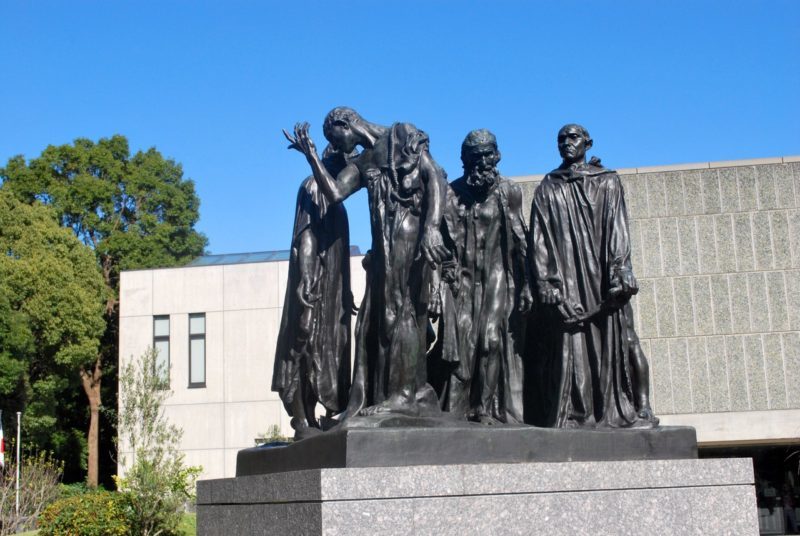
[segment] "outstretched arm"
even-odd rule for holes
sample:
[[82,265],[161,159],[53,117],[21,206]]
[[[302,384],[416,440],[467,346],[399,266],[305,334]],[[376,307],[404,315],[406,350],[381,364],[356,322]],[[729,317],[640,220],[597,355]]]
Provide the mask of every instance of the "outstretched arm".
[[284,130],[284,135],[290,142],[289,149],[295,149],[304,154],[311,167],[314,178],[325,196],[332,203],[339,203],[351,195],[361,187],[360,172],[354,164],[348,164],[335,179],[326,169],[317,153],[315,145],[308,133],[309,123],[299,123],[294,127],[294,137]]

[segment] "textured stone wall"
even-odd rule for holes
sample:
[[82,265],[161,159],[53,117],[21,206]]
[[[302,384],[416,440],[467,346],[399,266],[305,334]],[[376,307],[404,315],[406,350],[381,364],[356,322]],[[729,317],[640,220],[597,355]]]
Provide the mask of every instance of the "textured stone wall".
[[[640,283],[640,293],[634,300],[638,332],[645,352],[650,357],[652,400],[657,414],[679,414],[800,408],[800,158],[767,159],[619,170],[625,189],[632,236],[634,271]],[[516,178],[524,190],[527,211],[540,176]]]

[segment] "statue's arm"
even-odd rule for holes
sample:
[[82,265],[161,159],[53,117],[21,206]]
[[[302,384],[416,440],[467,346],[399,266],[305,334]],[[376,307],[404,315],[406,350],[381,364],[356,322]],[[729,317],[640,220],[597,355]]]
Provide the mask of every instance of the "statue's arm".
[[520,188],[517,184],[509,183],[508,205],[510,214],[508,220],[512,228],[507,231],[512,232],[515,252],[513,256],[514,269],[517,274],[517,280],[521,282],[518,307],[521,312],[527,312],[531,309],[533,302],[530,286],[531,277],[529,264],[527,256],[527,231],[522,210],[522,193]]
[[553,224],[548,216],[550,211],[549,202],[546,194],[537,190],[531,210],[532,262],[533,274],[536,282],[538,297],[540,302],[547,305],[558,305],[564,300],[561,291],[563,286],[558,266],[556,246],[556,234],[552,228]]
[[325,167],[317,152],[315,145],[308,132],[309,123],[299,123],[294,127],[294,137],[284,130],[284,135],[290,143],[289,148],[297,150],[304,154],[311,167],[314,179],[330,203],[339,203],[351,195],[361,187],[360,171],[354,164],[348,164],[335,179]]
[[422,178],[426,185],[425,191],[427,211],[425,217],[423,233],[421,244],[421,252],[430,264],[439,264],[445,259],[449,257],[450,253],[444,245],[440,230],[446,194],[446,184],[442,173],[438,167],[432,160],[426,150],[420,157],[420,169]]
[[299,275],[299,281],[298,286],[295,290],[297,299],[303,307],[303,312],[300,317],[299,328],[301,333],[307,336],[311,330],[313,304],[321,297],[315,293],[317,261],[317,238],[310,227],[306,227],[296,239],[296,259]]
[[611,249],[609,256],[612,261],[609,276],[611,282],[610,295],[634,296],[638,291],[638,283],[633,274],[631,258],[631,245],[628,219],[623,187],[616,173],[611,183],[611,190],[609,197],[608,217],[612,218],[611,227],[611,236],[608,242]]

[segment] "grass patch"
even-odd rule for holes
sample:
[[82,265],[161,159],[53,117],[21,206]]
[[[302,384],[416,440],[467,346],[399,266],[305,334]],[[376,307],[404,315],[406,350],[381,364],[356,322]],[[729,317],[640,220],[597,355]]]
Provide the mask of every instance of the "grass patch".
[[196,536],[196,513],[187,513],[183,513],[183,516],[179,528],[180,533],[185,536]]

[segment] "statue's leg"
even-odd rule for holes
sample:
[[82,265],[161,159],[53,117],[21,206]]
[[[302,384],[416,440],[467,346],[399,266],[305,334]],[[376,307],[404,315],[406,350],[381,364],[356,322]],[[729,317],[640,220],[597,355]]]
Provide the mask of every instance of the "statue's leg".
[[476,412],[476,417],[483,422],[491,422],[498,416],[494,410],[497,403],[498,382],[500,377],[503,346],[503,336],[502,329],[506,326],[503,318],[506,299],[506,290],[502,264],[498,264],[489,275],[484,291],[483,310],[479,319],[481,332],[478,349],[479,348],[482,380],[479,387],[481,389],[480,406]]

